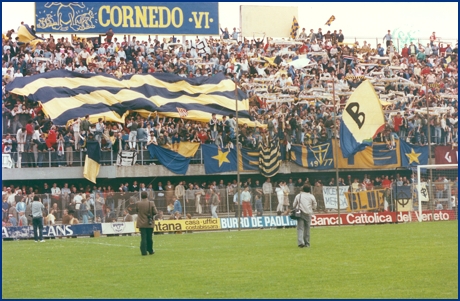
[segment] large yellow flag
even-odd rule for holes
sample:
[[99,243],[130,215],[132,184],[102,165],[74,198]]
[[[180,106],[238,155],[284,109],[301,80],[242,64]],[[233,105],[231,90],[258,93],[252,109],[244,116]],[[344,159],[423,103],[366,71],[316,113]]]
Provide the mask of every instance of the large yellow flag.
[[368,80],[364,80],[358,87],[349,98],[342,116],[340,127],[340,145],[344,158],[347,158],[371,144],[374,137],[384,129],[385,124],[384,113],[379,98],[372,85]]

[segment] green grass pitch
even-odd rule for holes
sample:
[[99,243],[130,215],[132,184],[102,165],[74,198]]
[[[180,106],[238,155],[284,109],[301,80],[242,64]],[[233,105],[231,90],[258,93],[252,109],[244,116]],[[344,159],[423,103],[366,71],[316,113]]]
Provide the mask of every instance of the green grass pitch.
[[191,233],[156,235],[154,239],[154,256],[141,256],[139,248],[140,236],[135,236],[65,239],[48,240],[44,243],[35,243],[31,240],[2,242],[2,270],[2,298],[234,298],[447,298],[458,299],[458,221],[313,228],[311,232],[311,248],[297,248],[295,228]]

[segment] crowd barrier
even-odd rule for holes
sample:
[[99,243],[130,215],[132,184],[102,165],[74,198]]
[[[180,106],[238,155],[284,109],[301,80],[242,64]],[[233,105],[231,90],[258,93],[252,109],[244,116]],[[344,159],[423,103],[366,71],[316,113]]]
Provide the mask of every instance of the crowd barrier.
[[[240,228],[238,224],[238,218],[206,218],[171,220],[163,220],[155,221],[154,228],[154,233],[178,233],[194,231],[206,231],[227,230],[248,229],[296,227],[297,221],[292,219],[288,216],[259,216],[257,217],[244,217],[240,218]],[[441,221],[457,220],[457,212],[454,210],[441,210],[433,211],[425,210],[420,215],[417,211],[403,212],[383,212],[349,213],[340,214],[340,225],[361,225],[416,222]],[[134,234],[139,232],[135,222],[115,222],[113,223],[103,223],[89,224],[45,226],[43,230],[43,237],[48,238],[64,237],[93,236],[95,232],[104,235],[123,235]],[[2,227],[2,239],[33,239],[33,226],[25,226],[23,227]],[[338,214],[313,214],[311,226],[335,226],[339,225],[339,218]]]
[[[339,209],[344,213],[392,211],[390,212],[407,212],[419,210],[418,196],[421,197],[422,209],[432,212],[436,209],[453,210],[457,205],[457,189],[450,184],[434,182],[429,185],[425,184],[426,195],[417,192],[414,186],[394,186],[392,190],[377,186],[370,190],[355,192],[349,192],[349,186],[339,186],[341,199],[337,202],[336,186],[323,186],[321,190],[313,189],[313,193],[318,203],[316,213],[330,213],[335,212]],[[7,219],[9,214],[13,214],[17,218],[16,204],[22,201],[26,207],[25,213],[30,225],[33,220],[28,216],[33,196],[38,196],[45,206],[44,215],[54,214],[51,218],[47,220],[48,224],[60,223],[65,209],[74,211],[73,216],[83,223],[83,214],[80,210],[81,203],[86,199],[87,209],[92,213],[88,213],[88,223],[104,223],[107,219],[114,220],[122,220],[126,214],[134,214],[130,209],[141,199],[141,192],[121,192],[107,191],[104,186],[103,191],[66,193],[52,194],[16,194],[13,201],[6,193],[3,197],[9,202],[14,201],[13,206],[9,206],[8,212],[3,213],[2,219]],[[236,195],[236,187],[215,189],[219,202],[216,209],[217,217],[223,218],[237,217],[241,212],[241,217],[250,216],[256,217],[265,216],[286,216],[293,205],[295,196],[300,192],[300,186],[292,187],[288,195],[279,195],[273,191],[274,185],[271,194],[263,194],[263,187],[251,187],[251,205],[252,213],[242,211],[242,205],[238,206]],[[211,194],[209,189],[185,189],[180,197],[176,198],[176,190],[173,185],[172,190],[156,190],[146,189],[148,199],[154,201],[158,211],[162,213],[163,219],[169,219],[177,210],[184,219],[188,214],[193,218],[211,217],[212,213],[211,202]],[[446,190],[437,191],[436,186],[440,186]]]
[[[32,152],[14,152],[3,154],[3,168],[17,168],[46,167],[71,166],[75,167],[79,166],[81,167],[85,165],[86,152],[82,150],[74,151],[76,150],[68,151],[64,150],[60,156],[56,150],[51,151],[47,150]],[[142,165],[159,164],[158,159],[156,158],[151,158],[149,151],[145,149],[146,143],[141,141],[137,141],[135,161],[131,165],[137,164]],[[123,165],[118,162],[120,154],[113,150],[102,149],[101,152],[100,165],[114,165],[116,164]],[[192,158],[191,156],[191,164],[203,164],[202,151],[200,147]]]

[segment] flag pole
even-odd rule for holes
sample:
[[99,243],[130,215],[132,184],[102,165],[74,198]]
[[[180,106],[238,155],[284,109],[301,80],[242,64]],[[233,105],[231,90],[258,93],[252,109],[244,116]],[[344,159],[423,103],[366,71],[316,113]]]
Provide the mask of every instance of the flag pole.
[[340,205],[339,184],[339,172],[338,147],[339,139],[337,139],[338,135],[337,118],[338,109],[336,108],[335,87],[335,76],[333,76],[332,79],[332,86],[333,90],[332,92],[333,96],[334,108],[334,133],[335,137],[334,138],[335,142],[334,147],[335,169],[336,175],[336,195],[337,199],[338,217],[338,223],[339,227],[341,225],[340,212]]
[[238,140],[239,130],[238,125],[239,127],[238,112],[238,91],[237,84],[238,80],[235,74],[234,78],[235,88],[235,105],[236,109],[235,113],[236,121],[237,124],[235,129],[236,143],[235,145],[236,149],[236,155],[237,159],[236,163],[237,169],[236,168],[237,174],[237,187],[238,217],[238,231],[241,231],[241,199],[240,201],[241,195],[240,177],[239,164],[239,144]]
[[[428,155],[428,160],[427,164],[430,164],[431,156],[431,124],[429,108],[430,104],[429,105],[428,88],[428,83],[425,76],[424,80],[425,88],[425,97],[426,101],[425,101],[427,113],[427,127]],[[435,200],[433,196],[432,198],[433,189],[433,185],[432,170],[430,167],[429,172],[429,178],[431,182],[429,186],[429,197],[432,201],[432,210],[434,214],[435,203],[434,200]]]

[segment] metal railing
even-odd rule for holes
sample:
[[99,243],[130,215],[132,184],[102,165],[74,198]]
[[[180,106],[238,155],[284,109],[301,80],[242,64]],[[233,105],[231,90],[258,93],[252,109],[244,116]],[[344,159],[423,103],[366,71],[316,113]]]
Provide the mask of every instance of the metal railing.
[[[60,156],[58,150],[41,150],[36,149],[24,152],[12,152],[4,155],[9,155],[13,162],[14,168],[43,167],[48,167],[71,166],[75,167],[80,166],[84,166],[86,153],[84,149],[68,151],[64,150]],[[136,141],[137,145],[136,149],[137,153],[136,165],[149,165],[153,163],[160,164],[156,158],[151,158],[149,152],[145,147],[147,142]],[[104,166],[107,165],[116,165],[118,153],[114,150],[101,149],[101,155],[100,164]],[[192,158],[191,156],[191,164],[203,164],[202,151],[200,147]]]
[[[67,192],[56,194],[49,193],[39,194],[32,193],[15,195],[5,194],[2,198],[9,204],[7,211],[2,213],[2,221],[7,222],[11,214],[18,220],[19,216],[18,211],[24,210],[30,226],[32,224],[31,211],[31,204],[34,196],[38,196],[45,206],[44,215],[44,221],[45,225],[62,224],[69,224],[71,217],[75,218],[80,224],[128,221],[135,221],[137,217],[135,203],[141,199],[141,191],[118,192],[103,190],[104,191],[81,192]],[[215,188],[219,201],[218,205],[211,205],[211,189],[189,189],[177,191],[178,194],[185,193],[177,197],[175,190],[162,190],[140,189],[146,191],[149,200],[153,200],[159,213],[155,218],[169,220],[177,211],[182,217],[203,218],[217,217],[224,218],[254,216],[265,216],[288,215],[293,206],[295,196],[299,193],[301,188],[297,187],[287,196],[280,196],[275,193],[261,194],[262,187],[251,188],[250,212],[245,212],[241,203],[239,206],[235,196],[236,188]],[[392,190],[399,188],[394,186],[384,192],[384,200],[388,207],[369,210],[342,210],[341,214],[352,213],[381,212],[385,210],[397,213],[400,209],[398,197],[395,197]],[[434,208],[431,201],[423,205],[423,210],[429,210],[433,213],[437,210],[454,210],[453,214],[457,217],[457,204],[451,201],[451,191],[449,189],[435,196],[436,202],[442,203],[443,208]],[[318,205],[313,214],[319,214],[338,215],[337,209],[326,208],[323,195],[316,195]],[[404,209],[403,211],[418,211],[417,195],[413,193],[410,197],[413,201],[413,207]],[[213,215],[214,206],[217,216]],[[434,190],[436,182],[431,186]],[[374,187],[374,191],[382,187]],[[15,226],[10,224],[6,226]]]

